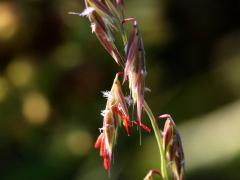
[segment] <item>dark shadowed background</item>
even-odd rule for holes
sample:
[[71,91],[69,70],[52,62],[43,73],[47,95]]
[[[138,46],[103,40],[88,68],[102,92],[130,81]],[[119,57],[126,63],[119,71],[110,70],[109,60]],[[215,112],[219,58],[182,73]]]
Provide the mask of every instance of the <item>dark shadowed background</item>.
[[[110,89],[116,71],[120,70],[103,48],[91,32],[90,25],[87,19],[66,14],[70,11],[80,12],[85,8],[82,0],[17,0],[13,1],[0,1],[0,180],[64,180],[68,179],[79,180],[109,179],[102,166],[102,160],[99,156],[99,152],[92,147],[99,133],[98,129],[102,124],[102,118],[99,113],[105,106],[105,99],[101,96],[101,91]],[[204,179],[233,180],[240,179],[240,23],[240,2],[236,0],[130,0],[126,0],[125,7],[127,16],[134,16],[138,19],[145,45],[148,72],[147,85],[152,91],[145,95],[155,114],[171,113],[181,133],[185,150],[187,179]],[[139,136],[137,131],[133,131],[133,136],[127,137],[124,130],[120,130],[118,144],[115,151],[113,166],[110,179],[119,180],[137,180],[142,179],[149,169],[159,168],[159,159],[153,134],[143,133],[143,143],[139,147]],[[143,122],[150,124],[145,116]]]

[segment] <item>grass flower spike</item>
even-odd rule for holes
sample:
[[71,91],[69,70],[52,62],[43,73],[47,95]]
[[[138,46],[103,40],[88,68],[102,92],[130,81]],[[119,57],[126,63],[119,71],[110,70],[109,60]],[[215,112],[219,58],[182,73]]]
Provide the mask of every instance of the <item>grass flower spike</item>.
[[147,72],[146,73],[145,58],[145,53],[143,43],[137,23],[137,21],[133,19],[133,28],[131,32],[130,33],[129,37],[126,51],[127,57],[126,63],[124,71],[124,81],[129,80],[129,88],[131,92],[132,97],[134,101],[134,104],[137,104],[137,117],[141,124],[142,110],[144,100],[145,84],[145,79]]
[[[113,152],[117,142],[118,133],[118,129],[123,126],[126,132],[127,136],[131,136],[131,128],[136,125],[140,131],[142,129],[149,133],[153,131],[158,145],[160,161],[159,166],[160,164],[159,170],[150,170],[144,179],[147,180],[152,180],[154,175],[159,175],[164,180],[174,179],[175,180],[183,180],[184,176],[184,155],[180,135],[173,120],[170,115],[163,115],[156,118],[153,114],[145,99],[144,94],[147,89],[145,86],[145,79],[147,75],[145,57],[145,52],[142,38],[136,18],[125,18],[123,8],[124,10],[124,0],[85,0],[86,9],[81,13],[69,13],[72,14],[89,17],[88,18],[91,24],[92,32],[95,33],[98,39],[102,45],[115,61],[122,69],[123,73],[117,73],[115,77],[110,91],[104,91],[103,95],[107,100],[105,109],[101,113],[103,117],[103,123],[100,129],[100,134],[96,140],[95,147],[99,149],[100,155],[103,159],[104,168],[110,173],[113,157]],[[124,48],[120,49],[115,43],[114,38],[116,32],[122,37]],[[152,125],[152,129],[142,123],[142,115],[145,111]],[[163,131],[160,130],[157,123],[158,118],[163,119],[161,118],[167,119]],[[126,29],[125,25],[128,21],[133,24],[133,25],[129,33]],[[128,101],[133,106],[131,119],[130,119]],[[128,90],[124,93],[122,86],[126,84],[125,82],[128,82]],[[123,74],[123,83],[120,83],[119,76]],[[134,109],[135,105],[137,110],[135,113]],[[128,95],[126,98],[123,94]]]
[[184,154],[181,139],[180,135],[174,122],[171,116],[167,114],[157,117],[160,118],[166,118],[166,121],[164,126],[163,135],[163,144],[166,158],[170,163],[170,168],[172,172],[174,179],[178,180],[182,180],[183,179],[184,171]]
[[104,162],[104,166],[107,171],[109,171],[111,166],[113,150],[115,143],[116,145],[117,130],[120,125],[122,119],[122,121],[128,135],[130,135],[130,131],[129,129],[130,125],[129,120],[127,107],[123,94],[121,87],[121,84],[118,79],[118,73],[115,78],[110,92],[107,91],[103,92],[103,96],[108,99],[107,100],[106,107],[101,113],[104,118],[103,119],[103,125],[101,129],[100,127],[100,134],[95,144],[95,148],[100,148],[100,156],[103,157]]
[[118,28],[122,29],[122,16],[112,2],[107,0],[106,1],[92,0],[85,0],[86,8],[83,12],[79,14],[77,13],[69,13],[72,14],[76,14],[82,16],[86,16],[88,17],[91,24],[92,32],[95,33],[100,42],[103,46],[116,62],[118,64],[122,66],[123,67],[124,66],[124,62],[123,58],[116,47],[114,43],[113,31],[114,32]]

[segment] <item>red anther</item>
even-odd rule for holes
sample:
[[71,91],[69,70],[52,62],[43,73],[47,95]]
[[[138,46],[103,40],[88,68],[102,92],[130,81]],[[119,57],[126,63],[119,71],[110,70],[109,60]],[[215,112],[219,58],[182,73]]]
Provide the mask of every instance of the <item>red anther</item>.
[[151,129],[145,125],[141,123],[141,125],[140,125],[146,132],[151,133]]
[[124,116],[123,121],[124,126],[128,136],[130,136],[130,128],[129,130],[130,125],[129,120],[127,116]]
[[115,106],[113,107],[113,111],[117,113],[121,118],[123,122],[123,124],[127,133],[128,136],[130,136],[130,131],[129,126],[130,128],[129,118],[122,113],[118,108],[119,107]]
[[100,147],[102,142],[103,134],[102,132],[98,137],[96,141],[94,146],[96,149]]
[[124,114],[119,110],[117,106],[114,106],[113,109],[113,111],[119,115],[122,119],[124,118]]
[[110,169],[110,164],[109,157],[107,156],[105,157],[104,158],[104,167],[108,172]]
[[100,156],[104,157],[105,155],[105,150],[104,137],[103,137],[101,142],[100,149]]
[[145,130],[146,132],[151,133],[151,128],[150,128],[144,124],[142,122],[140,125],[140,121],[136,120],[138,121],[133,121],[133,123],[139,126]]

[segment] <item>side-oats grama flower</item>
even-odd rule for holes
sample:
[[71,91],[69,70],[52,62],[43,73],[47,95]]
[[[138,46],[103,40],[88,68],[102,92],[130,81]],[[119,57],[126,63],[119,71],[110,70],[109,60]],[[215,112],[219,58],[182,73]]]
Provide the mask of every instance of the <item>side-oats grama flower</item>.
[[103,92],[103,96],[107,98],[106,108],[102,111],[103,119],[103,126],[104,127],[100,128],[101,132],[95,144],[95,148],[100,148],[100,156],[103,158],[104,162],[104,166],[107,171],[110,172],[110,169],[112,160],[112,156],[114,147],[116,144],[116,140],[118,128],[119,127],[120,127],[122,123],[128,136],[130,136],[130,128],[133,124],[137,124],[135,125],[139,126],[149,133],[151,132],[151,129],[142,123],[140,125],[139,121],[133,121],[131,124],[129,117],[128,109],[127,108],[126,99],[123,94],[121,84],[119,80],[118,79],[119,74],[117,74],[115,78],[112,86],[111,91],[107,91]]
[[167,119],[164,126],[163,135],[163,142],[164,150],[166,158],[170,163],[170,167],[174,180],[183,180],[184,174],[184,155],[181,138],[178,130],[177,129],[175,124],[171,116],[167,114],[165,114],[158,117],[162,119],[165,118]]
[[[83,16],[87,16],[88,17],[91,24],[92,32],[95,33],[100,42],[107,51],[113,58],[116,62],[118,64],[123,67],[125,62],[123,57],[122,56],[119,52],[116,46],[115,46],[113,34],[114,31],[119,30],[123,32],[124,31],[122,23],[123,19],[123,15],[121,12],[120,7],[123,2],[121,0],[118,4],[117,2],[114,3],[109,0],[85,0],[86,9],[80,14],[77,15]],[[76,14],[78,13],[69,13],[72,14]]]
[[145,83],[145,79],[147,72],[146,73],[145,57],[145,53],[144,49],[143,42],[138,25],[136,20],[130,18],[129,21],[133,20],[133,27],[130,33],[127,46],[126,49],[127,58],[125,67],[124,72],[124,81],[129,80],[129,86],[134,103],[135,104],[137,104],[137,116],[140,123],[141,125],[142,111],[144,101]]
[[[123,125],[128,136],[130,136],[130,129],[133,125],[137,125],[141,130],[141,128],[150,133],[151,129],[142,123],[142,117],[143,105],[151,121],[157,140],[160,145],[159,149],[160,151],[162,168],[161,166],[161,172],[152,169],[143,180],[152,180],[154,174],[158,174],[164,179],[168,176],[167,167],[165,164],[165,158],[167,161],[171,170],[173,179],[178,180],[183,180],[184,168],[184,155],[180,136],[175,124],[170,115],[163,115],[158,118],[167,118],[164,128],[162,136],[158,134],[159,130],[155,122],[154,116],[144,99],[144,93],[148,90],[145,86],[145,79],[147,74],[145,62],[145,54],[142,37],[141,36],[137,21],[133,18],[124,18],[123,5],[124,7],[124,0],[85,0],[86,9],[81,13],[69,13],[87,17],[91,23],[92,32],[95,33],[100,42],[103,46],[119,66],[120,65],[124,70],[124,73],[117,73],[110,91],[103,92],[103,96],[107,98],[106,109],[102,111],[103,119],[103,125],[100,129],[100,134],[95,143],[95,148],[100,148],[100,155],[103,159],[104,168],[110,173],[112,161],[113,152],[117,139],[118,128]],[[123,41],[125,55],[121,54],[114,42],[114,32],[119,31]],[[123,84],[127,79],[129,82],[130,98],[124,96],[121,84],[118,78],[119,74],[123,74]],[[132,116],[135,114],[134,106],[137,106],[137,120],[130,120],[127,106],[127,102],[131,102],[133,106]],[[128,36],[124,26],[127,21],[133,22],[133,27]]]
[[104,97],[108,98],[107,99],[106,107],[104,111],[102,111],[103,119],[103,127],[101,128],[101,132],[95,144],[95,148],[100,148],[100,156],[102,156],[104,161],[104,165],[105,169],[109,172],[110,170],[112,159],[113,149],[116,142],[117,133],[117,129],[120,125],[122,121],[126,131],[129,136],[130,134],[130,124],[128,112],[127,107],[124,96],[122,91],[121,84],[118,79],[118,73],[115,78],[110,92],[103,92]]

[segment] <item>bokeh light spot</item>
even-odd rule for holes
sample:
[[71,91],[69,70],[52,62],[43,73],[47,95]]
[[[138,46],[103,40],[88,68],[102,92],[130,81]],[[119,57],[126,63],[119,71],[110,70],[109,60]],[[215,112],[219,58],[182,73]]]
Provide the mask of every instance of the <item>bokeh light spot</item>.
[[6,3],[2,2],[0,4],[0,40],[7,40],[13,36],[14,36],[17,30],[18,26],[18,22],[16,14],[14,9],[10,3]]
[[23,102],[22,112],[24,116],[26,121],[31,124],[39,125],[44,124],[47,120],[50,114],[50,106],[47,98],[42,95],[42,94],[35,92],[29,94],[24,97]]
[[7,68],[7,75],[12,84],[18,87],[23,87],[28,85],[31,81],[33,76],[33,71],[34,73],[33,66],[28,62],[30,61],[26,61],[25,58],[19,58],[10,63]]
[[92,146],[92,138],[90,134],[86,131],[82,130],[76,130],[69,132],[69,133],[66,139],[67,141],[67,146],[69,150],[73,155],[82,156],[86,155],[89,151]]

